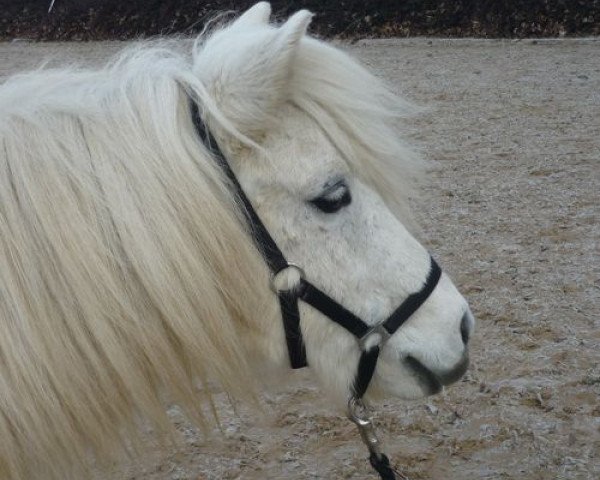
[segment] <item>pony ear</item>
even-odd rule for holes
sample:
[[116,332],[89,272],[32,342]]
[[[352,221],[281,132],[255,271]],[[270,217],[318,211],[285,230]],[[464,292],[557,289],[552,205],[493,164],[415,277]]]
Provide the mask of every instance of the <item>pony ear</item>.
[[[194,64],[194,72],[199,76],[224,118],[243,135],[254,141],[260,140],[261,136],[269,127],[275,112],[290,96],[290,82],[294,60],[302,38],[305,34],[312,17],[311,13],[305,10],[299,11],[278,29],[258,22],[260,17],[265,18],[269,5],[265,2],[257,5],[247,12],[229,27],[216,33],[204,43],[202,50],[197,53]],[[205,118],[211,124],[211,118]]]
[[313,14],[307,10],[300,10],[290,17],[287,22],[282,25],[279,30],[280,36],[290,47],[294,47],[298,45],[301,39],[306,33],[308,27],[311,21]]
[[259,2],[249,9],[238,18],[232,25],[236,27],[250,25],[267,25],[271,14],[271,7],[270,3],[266,2]]

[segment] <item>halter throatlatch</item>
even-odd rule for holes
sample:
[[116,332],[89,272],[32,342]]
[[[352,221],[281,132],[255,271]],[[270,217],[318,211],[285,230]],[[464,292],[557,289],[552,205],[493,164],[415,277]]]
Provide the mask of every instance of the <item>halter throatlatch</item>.
[[[386,455],[381,452],[371,419],[362,399],[373,377],[380,351],[392,335],[408,320],[433,292],[441,276],[441,269],[432,257],[430,257],[430,269],[424,284],[419,291],[408,296],[388,318],[375,325],[369,325],[337,302],[307,280],[301,267],[287,261],[283,254],[257,214],[213,136],[202,119],[197,104],[192,100],[191,105],[193,122],[199,136],[231,183],[236,197],[242,207],[255,242],[271,271],[271,287],[278,297],[280,305],[291,368],[298,369],[308,365],[300,324],[298,301],[303,301],[351,333],[356,339],[361,352],[348,406],[348,416],[357,425],[363,441],[369,449],[371,466],[379,473],[382,480],[392,480],[396,478]],[[278,290],[274,278],[288,268],[296,269],[300,276],[300,283],[288,290]]]

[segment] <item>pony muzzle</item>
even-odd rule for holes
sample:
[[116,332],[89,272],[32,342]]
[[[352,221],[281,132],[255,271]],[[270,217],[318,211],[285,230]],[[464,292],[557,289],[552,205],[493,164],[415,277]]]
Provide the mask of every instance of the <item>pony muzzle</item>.
[[435,371],[427,367],[420,361],[410,355],[404,358],[403,362],[415,377],[418,382],[424,389],[427,395],[433,395],[439,393],[445,385],[447,386],[459,380],[467,371],[469,364],[469,356],[467,350],[465,350],[462,357],[456,365],[450,369],[445,371]]

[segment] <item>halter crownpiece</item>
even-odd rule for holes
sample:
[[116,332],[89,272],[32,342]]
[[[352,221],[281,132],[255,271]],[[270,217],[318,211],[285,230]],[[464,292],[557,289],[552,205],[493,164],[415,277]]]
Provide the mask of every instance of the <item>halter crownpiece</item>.
[[[380,351],[393,334],[412,316],[429,297],[435,288],[441,276],[441,269],[432,257],[430,257],[430,269],[423,287],[419,291],[408,296],[389,317],[375,325],[369,325],[337,302],[307,280],[301,266],[288,262],[256,212],[213,136],[203,121],[197,103],[191,100],[192,119],[198,135],[230,182],[236,198],[241,204],[255,242],[271,271],[270,287],[278,297],[280,306],[291,368],[296,369],[308,366],[306,352],[300,325],[299,300],[303,301],[354,335],[361,353],[348,405],[348,416],[358,427],[363,441],[369,449],[371,464],[383,480],[394,480],[395,476],[388,459],[379,449],[379,443],[370,418],[362,400],[374,375]],[[275,277],[287,269],[294,269],[299,273],[300,283],[292,289],[279,290],[275,284]]]

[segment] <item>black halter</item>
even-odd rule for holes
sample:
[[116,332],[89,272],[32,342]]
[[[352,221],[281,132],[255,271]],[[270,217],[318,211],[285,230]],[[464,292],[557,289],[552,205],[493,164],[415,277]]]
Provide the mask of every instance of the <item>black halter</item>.
[[[373,326],[366,323],[304,278],[303,270],[294,264],[288,262],[257,214],[213,136],[206,126],[202,119],[196,103],[191,101],[192,118],[198,134],[232,184],[236,198],[242,204],[253,237],[271,271],[273,279],[285,269],[294,268],[301,273],[300,285],[290,290],[277,290],[272,281],[271,285],[278,297],[280,305],[291,368],[296,369],[307,366],[306,352],[300,327],[300,319],[298,300],[305,302],[348,331],[356,337],[361,353],[353,386],[352,401],[360,400],[365,393],[374,374],[380,350],[386,342],[428,298],[435,288],[441,276],[441,269],[432,257],[430,257],[431,266],[426,281],[419,291],[408,296],[387,319]],[[387,459],[384,454],[379,454],[382,458],[374,459],[372,450],[371,463],[383,478],[394,478]],[[384,459],[387,465],[380,465]],[[386,477],[380,468],[386,472]]]

